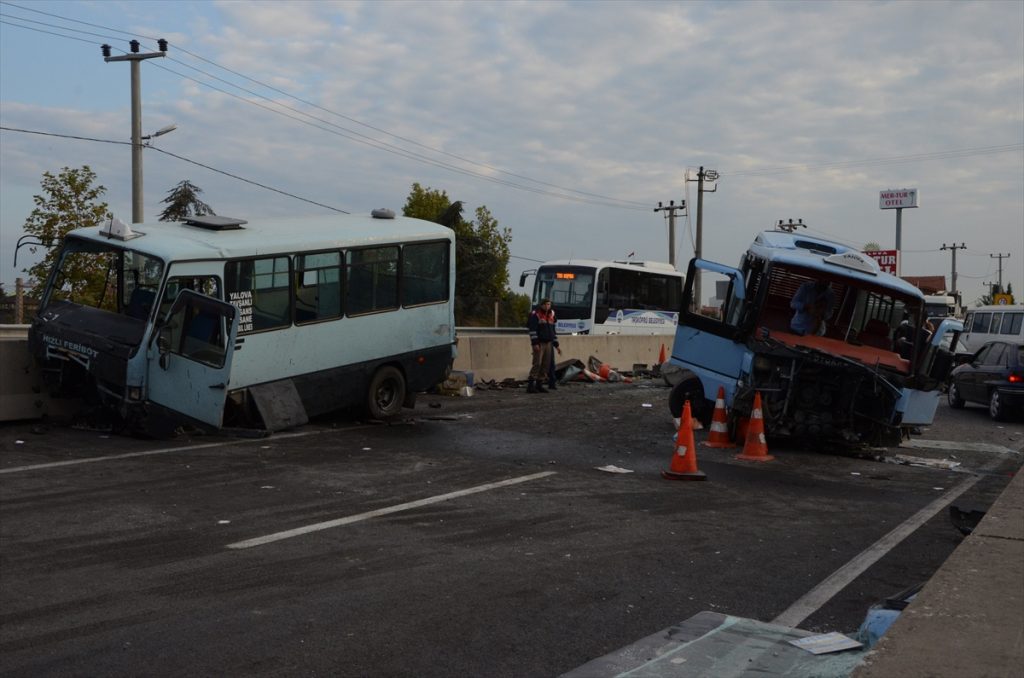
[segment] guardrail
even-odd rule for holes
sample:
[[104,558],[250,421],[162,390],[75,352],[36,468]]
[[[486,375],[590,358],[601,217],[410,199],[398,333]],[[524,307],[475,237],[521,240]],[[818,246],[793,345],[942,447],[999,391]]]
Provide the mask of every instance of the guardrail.
[[0,324],[0,339],[27,339],[30,325],[24,324]]

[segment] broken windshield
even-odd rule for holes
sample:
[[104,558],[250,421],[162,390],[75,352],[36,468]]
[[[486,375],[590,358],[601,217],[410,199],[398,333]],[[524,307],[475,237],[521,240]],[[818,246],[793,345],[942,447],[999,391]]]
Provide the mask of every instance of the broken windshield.
[[44,298],[43,308],[59,301],[95,308],[143,320],[149,317],[163,273],[164,264],[160,259],[135,251],[75,238],[68,238],[61,253],[56,274]]

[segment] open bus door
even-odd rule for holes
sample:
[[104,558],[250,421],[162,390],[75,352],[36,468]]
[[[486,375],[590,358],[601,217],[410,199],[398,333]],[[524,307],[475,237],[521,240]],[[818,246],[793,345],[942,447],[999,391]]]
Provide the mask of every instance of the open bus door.
[[[675,417],[685,401],[690,400],[696,418],[706,419],[710,417],[709,403],[715,399],[719,385],[725,388],[727,402],[731,403],[739,376],[750,359],[750,354],[740,333],[740,323],[745,313],[745,281],[743,273],[738,269],[699,259],[692,259],[689,264],[684,289],[680,317],[672,350],[672,361],[687,370],[682,381],[676,385],[670,398],[670,410]],[[711,274],[705,282],[712,282],[711,277],[727,283],[725,298],[721,299],[717,317],[704,315],[698,301],[693,299],[695,281],[704,272]],[[704,289],[715,289],[715,284]]]
[[902,412],[901,424],[905,426],[926,426],[932,424],[941,393],[940,387],[948,378],[950,372],[954,366],[954,356],[956,344],[963,329],[963,323],[955,318],[946,318],[938,326],[929,340],[925,355],[920,360],[913,382],[918,388],[904,388],[896,409]]
[[158,326],[149,346],[147,372],[147,399],[151,402],[200,422],[219,428],[222,424],[238,322],[237,307],[186,289],[179,293]]

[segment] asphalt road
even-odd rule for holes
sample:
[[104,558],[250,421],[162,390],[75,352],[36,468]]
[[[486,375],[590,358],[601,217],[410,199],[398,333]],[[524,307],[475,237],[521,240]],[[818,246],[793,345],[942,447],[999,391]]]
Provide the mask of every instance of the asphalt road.
[[[994,424],[980,407],[956,412],[941,404],[935,425],[906,447],[858,456],[770,440],[776,461],[758,465],[733,459],[734,450],[698,449],[704,484],[662,480],[673,450],[666,389],[651,381],[630,385],[571,385],[549,395],[529,395],[521,390],[479,391],[471,398],[424,397],[403,424],[373,425],[342,417],[264,439],[195,436],[166,441],[139,440],[96,431],[11,425],[0,426],[0,673],[6,676],[138,675],[555,676],[707,609],[771,622],[847,562],[961,483],[980,477],[955,503],[986,508],[1021,464],[1024,423]],[[823,603],[799,626],[815,631],[855,631],[869,605],[928,578],[962,539],[942,510]],[[898,453],[960,463],[956,470],[886,463]],[[594,469],[609,464],[633,471],[618,475]]]

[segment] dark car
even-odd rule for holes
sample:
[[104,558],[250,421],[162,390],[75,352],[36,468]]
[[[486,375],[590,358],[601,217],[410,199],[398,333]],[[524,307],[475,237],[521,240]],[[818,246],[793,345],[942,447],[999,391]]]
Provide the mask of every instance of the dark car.
[[992,341],[983,345],[969,360],[952,371],[947,394],[949,405],[954,408],[963,408],[967,402],[984,404],[988,406],[991,417],[996,420],[1004,420],[1011,416],[1024,414],[1024,344],[999,341]]

